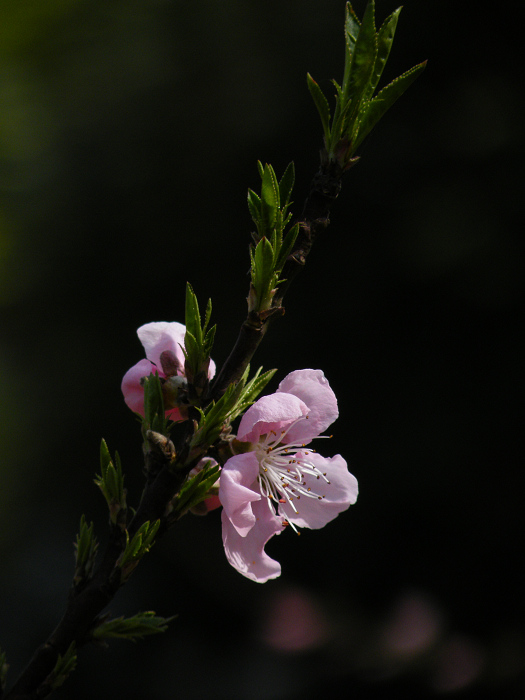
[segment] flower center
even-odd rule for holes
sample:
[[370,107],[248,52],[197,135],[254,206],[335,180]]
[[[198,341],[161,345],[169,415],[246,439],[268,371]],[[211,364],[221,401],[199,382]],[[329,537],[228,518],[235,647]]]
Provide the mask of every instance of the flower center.
[[[286,434],[300,421],[308,419],[307,415],[296,420],[285,430],[278,433],[271,431],[256,446],[255,450],[259,463],[259,479],[262,495],[267,498],[270,509],[273,501],[277,504],[288,503],[296,514],[298,514],[296,503],[301,497],[314,498],[322,501],[325,496],[308,486],[305,480],[305,476],[312,476],[319,480],[324,480],[328,485],[330,482],[325,473],[321,472],[308,457],[314,450],[304,448],[304,444],[285,441]],[[302,454],[297,456],[299,449]],[[291,523],[294,530],[297,528]]]

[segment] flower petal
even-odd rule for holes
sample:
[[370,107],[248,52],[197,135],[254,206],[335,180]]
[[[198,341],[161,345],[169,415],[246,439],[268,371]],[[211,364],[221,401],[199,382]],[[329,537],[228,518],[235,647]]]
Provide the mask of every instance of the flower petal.
[[161,368],[160,356],[163,351],[171,351],[175,356],[180,366],[184,367],[185,358],[181,346],[184,346],[184,342],[186,329],[183,324],[176,322],[152,322],[142,326],[137,330],[137,334],[145,350],[147,359],[155,364],[160,373]]
[[229,562],[239,573],[256,582],[263,583],[280,575],[281,567],[279,563],[268,556],[264,550],[264,546],[274,534],[280,534],[284,528],[281,517],[275,516],[264,499],[251,504],[257,521],[256,524],[245,537],[240,536],[223,509],[222,514],[222,530],[223,540],[226,556]]
[[[182,369],[184,368],[185,358],[182,348],[184,345],[186,329],[185,325],[177,322],[152,322],[142,326],[137,330],[137,334],[145,350],[147,358],[156,365],[159,370],[159,374],[162,367],[160,358],[161,352],[170,351],[175,355],[176,360]],[[215,376],[216,368],[214,361],[210,358],[208,373],[210,379]]]
[[286,429],[295,421],[308,413],[308,406],[293,394],[275,393],[259,399],[248,409],[241,419],[238,431],[238,439],[242,441],[257,442],[261,435],[268,434],[273,431],[277,434]]
[[[144,390],[140,380],[144,377],[148,376],[156,369],[149,360],[143,359],[127,371],[122,380],[121,387],[124,397],[125,402],[131,410],[144,416]],[[163,376],[162,372],[158,372],[160,376]]]
[[305,488],[310,488],[312,493],[319,495],[321,499],[303,495],[292,500],[298,512],[297,514],[288,503],[279,505],[279,514],[297,526],[313,529],[321,528],[356,501],[358,493],[358,486],[356,478],[348,471],[347,464],[340,454],[330,458],[326,458],[316,453],[308,451],[297,452],[296,459],[299,463],[302,458],[307,462],[313,463],[318,470],[328,478],[329,484],[320,476],[305,475],[303,481]]
[[313,438],[325,431],[337,418],[339,414],[336,396],[330,386],[328,381],[321,370],[305,369],[294,371],[287,375],[280,384],[277,390],[277,395],[282,392],[296,396],[308,406],[308,421],[302,421],[292,428],[286,438],[291,442],[308,442]]
[[255,491],[252,486],[257,486],[258,463],[255,453],[250,452],[234,456],[228,460],[221,471],[219,491],[219,497],[226,515],[239,535],[244,538],[254,526],[256,521],[253,511],[253,503],[262,499],[259,490]]
[[[127,371],[123,378],[121,385],[121,389],[123,393],[125,402],[132,411],[144,416],[144,389],[141,383],[142,378],[147,377],[158,370],[148,359],[143,359]],[[166,411],[166,417],[170,420],[177,422],[184,419],[179,409],[176,407]],[[161,378],[165,376],[161,369],[157,372]]]

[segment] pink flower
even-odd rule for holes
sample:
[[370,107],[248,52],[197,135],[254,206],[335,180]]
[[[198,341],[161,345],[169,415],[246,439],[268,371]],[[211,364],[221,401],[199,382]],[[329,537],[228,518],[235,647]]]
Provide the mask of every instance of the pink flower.
[[[153,322],[142,326],[137,330],[137,334],[145,350],[147,359],[141,360],[125,373],[121,386],[125,402],[134,412],[144,415],[144,392],[141,380],[153,373],[158,372],[159,377],[166,380],[163,385],[165,403],[167,407],[166,416],[173,421],[177,421],[183,418],[179,409],[175,406],[170,406],[170,401],[174,401],[180,388],[184,386],[184,367],[185,359],[183,351],[186,327],[178,322]],[[215,375],[215,363],[210,359],[209,379]]]
[[338,416],[337,400],[322,371],[306,369],[292,372],[281,382],[276,393],[259,399],[246,412],[241,420],[237,437],[239,441],[246,443],[246,450],[228,459],[221,472],[219,497],[223,506],[222,517],[223,541],[228,562],[244,576],[261,583],[280,575],[280,564],[268,556],[263,549],[273,535],[280,534],[287,525],[293,527],[321,528],[356,501],[358,492],[357,480],[348,470],[346,461],[339,455],[327,459],[305,446],[327,428]]

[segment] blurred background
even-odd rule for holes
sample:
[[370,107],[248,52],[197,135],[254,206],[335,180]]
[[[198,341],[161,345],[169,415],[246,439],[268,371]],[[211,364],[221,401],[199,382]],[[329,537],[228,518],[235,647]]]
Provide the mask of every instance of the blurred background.
[[[329,228],[286,298],[286,317],[274,324],[253,365],[280,369],[270,389],[293,368],[323,368],[339,399],[340,415],[326,453],[343,453],[361,486],[357,504],[321,531],[287,532],[269,544],[268,553],[282,563],[282,578],[261,586],[239,576],[224,559],[218,511],[204,518],[189,516],[160,542],[110,607],[115,616],[153,608],[159,615],[179,615],[166,634],[140,642],[85,649],[76,672],[56,696],[63,698],[294,700],[349,695],[355,700],[390,698],[525,698],[525,635],[522,574],[524,474],[520,410],[523,391],[523,177],[525,103],[518,59],[521,37],[510,19],[499,25],[481,13],[461,15],[451,0],[406,1],[382,85],[425,58],[429,66],[362,146],[360,164],[348,173]],[[59,619],[71,580],[74,541],[83,512],[104,541],[107,513],[94,482],[101,436],[122,456],[131,503],[142,486],[140,428],[119,393],[122,374],[144,355],[134,330],[148,321],[183,320],[184,286],[190,280],[202,304],[211,296],[218,329],[213,358],[223,363],[244,317],[251,221],[245,204],[247,187],[259,187],[256,159],[272,163],[279,174],[294,159],[297,175],[294,212],[299,212],[318,161],[320,125],[304,79],[308,70],[330,95],[330,78],[342,79],[344,0],[110,0],[1,0],[0,23],[0,646],[7,652],[11,682]],[[377,0],[378,25],[397,5]],[[354,9],[362,16],[365,0],[355,0]]]

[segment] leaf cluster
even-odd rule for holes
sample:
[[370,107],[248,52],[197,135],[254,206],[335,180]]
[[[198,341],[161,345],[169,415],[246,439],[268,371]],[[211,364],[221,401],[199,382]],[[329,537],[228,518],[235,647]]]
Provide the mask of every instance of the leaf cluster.
[[248,208],[258,231],[253,234],[254,244],[250,247],[251,269],[251,285],[249,299],[249,311],[264,312],[271,308],[274,294],[280,279],[280,274],[285,263],[293,248],[298,231],[298,224],[293,225],[286,233],[284,232],[290,221],[292,214],[288,211],[291,203],[290,199],[295,179],[294,164],[290,163],[279,181],[272,166],[267,163],[264,167],[259,160],[258,165],[261,182],[261,195],[256,194],[252,189],[248,189]]
[[166,631],[169,624],[175,617],[166,618],[158,616],[152,611],[146,611],[140,612],[129,618],[121,617],[102,621],[93,631],[92,635],[94,639],[99,641],[110,638],[114,638],[127,639],[133,641],[140,639],[146,636],[161,633]]
[[185,338],[185,345],[183,349],[185,356],[185,374],[194,396],[190,396],[190,401],[200,398],[203,394],[208,383],[208,374],[210,362],[210,357],[215,335],[216,325],[208,329],[212,311],[211,299],[208,300],[204,317],[202,322],[197,298],[190,284],[187,282],[186,293],[185,316],[186,333]]
[[59,655],[54,668],[47,678],[44,685],[48,687],[51,691],[56,689],[61,686],[70,674],[75,670],[77,663],[76,643],[73,641],[68,648],[64,655]]
[[155,537],[160,526],[160,519],[152,523],[149,521],[144,522],[130,540],[128,531],[126,529],[126,544],[124,550],[118,560],[117,565],[121,570],[121,581],[125,582],[141,559],[153,546]]
[[326,153],[329,161],[337,162],[344,171],[356,160],[353,155],[364,139],[386,112],[425,68],[426,62],[418,64],[398,77],[374,95],[391,50],[401,7],[386,18],[377,32],[375,24],[375,1],[369,0],[361,23],[358,19],[349,1],[346,5],[345,28],[345,64],[342,84],[332,81],[336,89],[335,108],[332,120],[329,103],[317,82],[308,73],[307,84],[320,116],[323,128]]
[[125,526],[125,522],[127,510],[126,499],[126,492],[123,485],[124,481],[121,462],[118,453],[115,453],[115,460],[113,461],[106,443],[103,439],[100,448],[100,475],[95,476],[95,483],[101,490],[108,504],[111,524],[118,525],[122,528]]
[[93,523],[87,524],[86,520],[83,514],[80,521],[80,526],[75,545],[75,568],[73,582],[76,587],[90,579],[93,572],[98,543],[94,534]]
[[223,395],[217,402],[213,402],[204,410],[200,412],[200,419],[196,430],[192,438],[191,446],[194,450],[198,448],[204,451],[214,444],[235,418],[242,414],[251,405],[273,376],[277,370],[270,370],[261,374],[262,368],[259,368],[255,375],[247,382],[250,369],[249,364],[237,384],[231,384]]
[[144,391],[144,418],[141,417],[143,434],[145,441],[147,431],[151,430],[166,436],[169,436],[169,426],[170,422],[166,417],[165,413],[164,396],[162,386],[162,382],[157,371],[142,379],[142,383]]
[[178,493],[174,503],[171,518],[177,519],[203,501],[207,496],[209,491],[219,478],[221,468],[210,460],[195,475],[188,478]]

